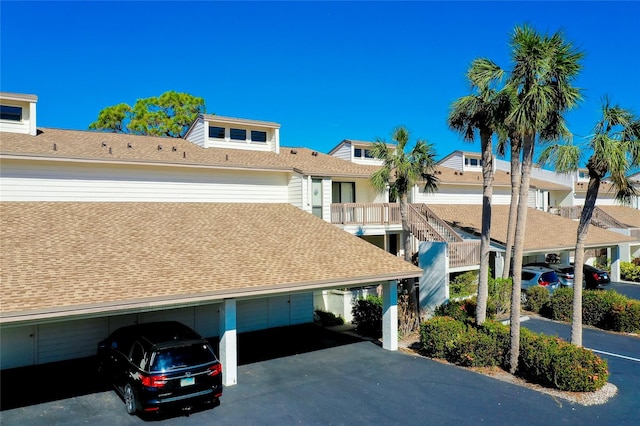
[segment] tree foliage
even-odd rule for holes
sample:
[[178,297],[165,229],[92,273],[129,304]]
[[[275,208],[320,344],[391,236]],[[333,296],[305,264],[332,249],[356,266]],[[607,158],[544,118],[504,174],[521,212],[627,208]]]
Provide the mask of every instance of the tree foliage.
[[157,97],[138,99],[133,107],[123,103],[107,107],[99,112],[97,120],[89,125],[89,129],[107,132],[142,135],[176,137],[183,137],[198,115],[205,112],[205,99],[188,94],[172,91],[168,91]]

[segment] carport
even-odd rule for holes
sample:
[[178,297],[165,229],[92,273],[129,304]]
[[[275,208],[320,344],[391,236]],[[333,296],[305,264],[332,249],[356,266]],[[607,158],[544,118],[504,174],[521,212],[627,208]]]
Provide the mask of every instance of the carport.
[[318,289],[345,288],[382,282],[384,303],[383,348],[397,350],[396,280],[421,276],[420,269],[289,204],[205,203],[146,203],[4,202],[0,204],[0,239],[4,247],[1,254],[0,361],[3,369],[92,355],[98,340],[124,324],[170,318],[182,320],[207,337],[217,334],[220,340],[219,355],[224,366],[224,383],[228,386],[237,383],[237,336],[239,328],[265,329],[273,326],[312,322],[313,315],[312,291]]

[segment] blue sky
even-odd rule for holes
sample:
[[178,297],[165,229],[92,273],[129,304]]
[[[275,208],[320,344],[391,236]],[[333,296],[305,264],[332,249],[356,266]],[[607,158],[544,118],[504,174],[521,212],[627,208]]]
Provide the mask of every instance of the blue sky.
[[38,126],[85,130],[104,107],[123,102],[133,105],[138,98],[157,96],[170,89],[205,98],[208,113],[281,123],[281,141],[284,146],[306,146],[326,153],[344,139],[373,140],[377,137],[387,138],[398,124],[408,127],[413,137],[432,141],[440,158],[457,149],[479,151],[479,142],[468,144],[445,126],[450,102],[470,92],[464,75],[472,59],[486,56],[504,67],[509,68],[509,36],[515,26],[528,22],[541,32],[564,31],[565,37],[586,53],[583,70],[576,84],[584,89],[585,102],[568,116],[571,131],[579,138],[588,135],[597,118],[601,96],[608,94],[619,104],[640,114],[640,32],[637,27],[640,2],[515,2],[450,1],[442,2],[226,2],[210,1],[188,2],[64,2],[0,1],[0,90],[38,95]]

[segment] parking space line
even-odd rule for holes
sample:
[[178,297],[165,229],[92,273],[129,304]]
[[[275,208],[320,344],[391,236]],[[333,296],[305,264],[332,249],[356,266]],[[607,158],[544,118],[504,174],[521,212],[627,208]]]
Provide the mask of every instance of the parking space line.
[[640,359],[627,356],[598,350],[589,348],[586,348],[596,353],[624,359],[629,360],[640,363]]

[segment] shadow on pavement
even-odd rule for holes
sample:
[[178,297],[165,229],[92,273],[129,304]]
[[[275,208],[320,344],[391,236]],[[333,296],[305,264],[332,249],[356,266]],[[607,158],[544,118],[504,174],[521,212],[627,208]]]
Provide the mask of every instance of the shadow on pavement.
[[[4,370],[0,370],[0,411],[107,391],[112,388],[98,376],[95,356],[78,359]],[[354,343],[362,341],[360,338],[320,327],[314,324],[305,324],[238,334],[238,364],[242,365]],[[218,339],[211,339],[215,349],[218,344]]]

